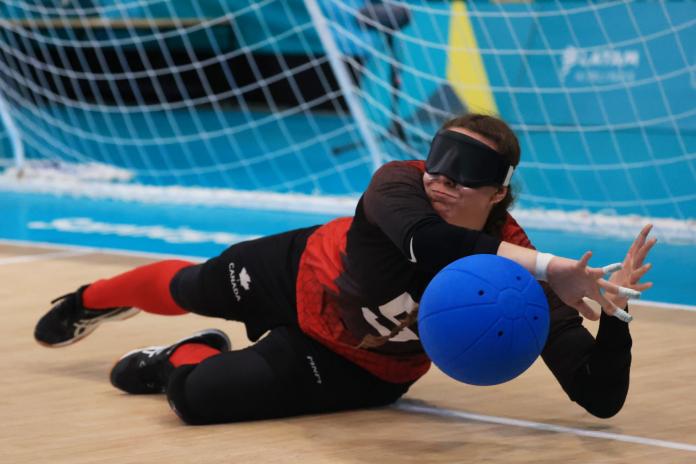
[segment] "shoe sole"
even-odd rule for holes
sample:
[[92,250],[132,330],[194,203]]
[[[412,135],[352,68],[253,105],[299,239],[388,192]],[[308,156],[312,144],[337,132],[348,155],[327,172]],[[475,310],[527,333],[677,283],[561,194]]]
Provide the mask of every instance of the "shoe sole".
[[141,311],[135,307],[111,317],[106,318],[96,324],[94,324],[84,330],[81,334],[66,341],[53,344],[48,344],[37,339],[36,341],[42,346],[50,348],[59,348],[73,344],[81,340],[90,334],[102,324],[107,322],[116,321],[122,321],[133,317]]

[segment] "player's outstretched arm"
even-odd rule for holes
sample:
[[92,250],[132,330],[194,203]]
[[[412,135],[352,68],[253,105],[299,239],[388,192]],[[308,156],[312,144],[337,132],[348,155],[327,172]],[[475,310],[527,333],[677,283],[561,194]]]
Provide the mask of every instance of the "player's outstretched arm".
[[546,281],[563,302],[575,309],[586,318],[592,320],[598,320],[600,315],[585,302],[583,298],[589,298],[599,303],[609,315],[625,313],[611,301],[605,297],[604,291],[613,298],[640,298],[640,291],[618,285],[603,278],[606,273],[620,268],[620,264],[607,266],[603,268],[591,268],[588,264],[592,254],[589,250],[578,260],[545,254],[506,242],[501,242],[497,254],[515,261],[531,272],[537,279]]

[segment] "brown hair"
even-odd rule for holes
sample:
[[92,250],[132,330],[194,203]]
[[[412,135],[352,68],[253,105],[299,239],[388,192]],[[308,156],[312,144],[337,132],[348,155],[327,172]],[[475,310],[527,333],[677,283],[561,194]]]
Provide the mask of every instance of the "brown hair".
[[[443,124],[442,129],[455,128],[464,128],[481,135],[493,142],[498,152],[503,155],[512,166],[517,167],[520,161],[520,148],[518,138],[507,124],[499,118],[483,114],[472,113],[450,119]],[[515,197],[511,184],[504,199],[493,207],[482,231],[499,238],[506,220],[508,210],[514,202]],[[392,329],[389,334],[382,336],[366,335],[357,347],[362,348],[374,348],[382,345],[405,328],[416,322],[418,313],[417,308],[401,319],[399,324]]]

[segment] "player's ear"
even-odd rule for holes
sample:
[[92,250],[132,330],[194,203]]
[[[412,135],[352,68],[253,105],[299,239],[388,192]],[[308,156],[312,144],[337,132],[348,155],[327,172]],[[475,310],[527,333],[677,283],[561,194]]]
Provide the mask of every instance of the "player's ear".
[[491,198],[491,202],[492,204],[496,204],[500,202],[504,199],[508,192],[508,187],[506,186],[502,186],[497,189],[497,190],[493,195]]

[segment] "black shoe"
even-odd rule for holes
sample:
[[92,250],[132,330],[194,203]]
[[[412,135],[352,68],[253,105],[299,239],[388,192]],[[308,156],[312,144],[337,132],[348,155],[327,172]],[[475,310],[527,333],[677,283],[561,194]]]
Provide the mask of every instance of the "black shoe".
[[82,286],[77,291],[57,298],[51,302],[54,306],[40,319],[35,328],[34,336],[38,343],[48,347],[62,347],[77,342],[91,333],[103,322],[121,320],[134,316],[140,311],[136,308],[126,307],[120,307],[98,310],[91,310],[84,307],[82,303],[82,295],[87,286]]
[[215,329],[207,329],[194,334],[168,346],[154,346],[136,349],[127,353],[118,360],[112,369],[110,379],[113,386],[128,393],[135,394],[160,393],[165,391],[168,379],[175,367],[168,361],[171,354],[181,345],[193,343],[204,344],[222,352],[230,351],[231,345],[228,336],[222,331]]

